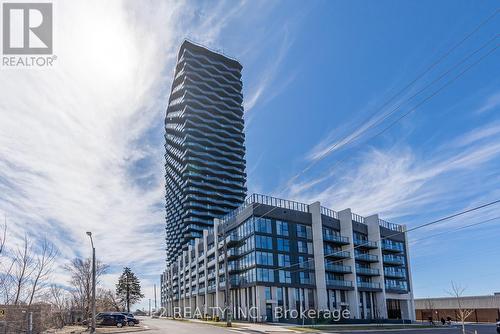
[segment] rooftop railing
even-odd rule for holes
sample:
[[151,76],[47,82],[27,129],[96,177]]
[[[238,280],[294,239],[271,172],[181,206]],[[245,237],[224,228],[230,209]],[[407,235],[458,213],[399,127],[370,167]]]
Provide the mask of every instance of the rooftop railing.
[[352,214],[352,220],[360,223],[364,223],[364,217],[360,216],[360,215],[353,213]]
[[388,229],[398,232],[404,232],[404,227],[401,225],[393,223],[391,223],[381,219],[379,219],[379,225]]
[[281,199],[274,197],[265,195],[257,194],[252,194],[251,196],[247,197],[243,203],[236,209],[232,211],[222,218],[222,222],[224,223],[235,217],[249,206],[255,203],[259,204],[266,205],[308,213],[309,211],[309,205],[302,203],[294,201]]
[[320,208],[321,214],[332,218],[339,219],[338,217],[338,213],[335,211],[331,209],[321,206]]

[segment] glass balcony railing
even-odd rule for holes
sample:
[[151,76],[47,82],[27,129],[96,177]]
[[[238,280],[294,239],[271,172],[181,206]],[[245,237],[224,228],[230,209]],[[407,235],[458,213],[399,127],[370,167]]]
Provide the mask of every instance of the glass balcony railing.
[[400,256],[388,255],[383,255],[383,259],[384,263],[393,264],[403,265],[405,264],[405,260],[404,257]]
[[352,271],[351,267],[349,266],[334,264],[328,263],[326,264],[325,265],[325,270],[337,273],[351,273]]
[[350,252],[346,251],[328,250],[328,249],[324,251],[324,255],[329,257],[332,258],[340,258],[338,259],[345,258],[349,258],[350,256]]
[[377,242],[365,240],[359,239],[354,239],[354,245],[361,248],[365,248],[374,249],[378,248]]
[[380,273],[379,269],[371,268],[357,267],[356,269],[356,273],[358,274],[372,276],[376,276],[380,275]]
[[377,255],[362,253],[358,253],[355,255],[355,259],[358,260],[368,262],[378,262],[378,257]]
[[402,278],[406,278],[406,271],[401,269],[395,270],[397,269],[387,268],[388,267],[384,268],[384,275],[387,277]]
[[352,288],[353,286],[352,281],[340,280],[330,279],[326,279],[326,285],[328,286],[340,288]]
[[385,289],[388,290],[400,292],[406,292],[408,291],[408,287],[407,282],[403,281],[405,282],[385,282]]
[[349,238],[343,236],[331,234],[323,234],[323,239],[324,241],[328,241],[340,244],[349,244]]
[[404,244],[400,243],[392,242],[387,240],[383,240],[382,243],[382,249],[386,251],[397,252],[403,252],[404,250]]
[[366,282],[358,281],[357,284],[358,288],[375,289],[380,289],[380,283],[370,282]]

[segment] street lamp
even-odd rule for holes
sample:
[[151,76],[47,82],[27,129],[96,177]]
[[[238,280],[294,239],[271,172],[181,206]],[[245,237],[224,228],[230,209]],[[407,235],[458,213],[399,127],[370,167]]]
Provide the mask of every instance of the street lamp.
[[86,232],[90,239],[92,248],[92,318],[91,329],[91,333],[95,333],[96,325],[96,302],[95,298],[96,294],[96,267],[95,248],[93,242],[92,236],[92,232]]

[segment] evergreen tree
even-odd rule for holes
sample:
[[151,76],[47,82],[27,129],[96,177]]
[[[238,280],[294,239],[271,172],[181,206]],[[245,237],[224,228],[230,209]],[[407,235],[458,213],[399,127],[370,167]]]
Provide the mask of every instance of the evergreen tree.
[[139,280],[129,267],[125,267],[123,272],[119,278],[118,283],[116,286],[116,294],[121,304],[126,306],[126,311],[130,313],[130,306],[139,301],[139,300],[145,296],[141,292],[141,288]]

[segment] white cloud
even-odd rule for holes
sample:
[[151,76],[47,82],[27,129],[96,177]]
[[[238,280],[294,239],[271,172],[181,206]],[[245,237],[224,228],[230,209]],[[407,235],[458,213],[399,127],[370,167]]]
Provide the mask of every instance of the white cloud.
[[[294,184],[287,196],[309,202],[320,200],[323,205],[339,210],[349,207],[363,215],[378,213],[388,218],[402,218],[425,210],[429,215],[452,205],[454,201],[467,199],[473,194],[479,197],[487,194],[488,189],[468,187],[471,177],[492,177],[498,173],[497,167],[500,156],[500,132],[491,130],[491,126],[487,125],[471,131],[447,146],[429,153],[426,157],[419,155],[411,148],[397,146],[390,149],[378,149],[372,148],[360,156],[356,157],[347,164],[335,165],[334,169],[325,175]],[[437,201],[441,202],[438,208],[434,205]],[[463,143],[459,147],[455,146],[458,142]]]
[[477,113],[484,113],[495,109],[499,107],[500,105],[500,92],[495,92],[497,93],[492,94],[482,105],[477,111]]
[[[207,5],[200,16],[195,5],[189,2],[81,1],[57,1],[55,5],[55,52],[58,57],[55,68],[39,70],[8,70],[1,72],[2,84],[0,95],[0,212],[5,212],[9,221],[11,247],[26,231],[35,236],[47,235],[61,251],[60,265],[73,257],[90,255],[86,231],[93,231],[99,259],[118,268],[127,264],[141,273],[146,291],[150,297],[151,284],[158,279],[164,265],[164,249],[163,120],[173,67],[180,43],[185,36],[194,36],[196,41],[215,46],[220,34],[233,16],[242,15],[241,9],[249,3],[220,2],[215,8]],[[59,265],[54,278],[63,280],[65,274]],[[106,279],[110,286],[119,273],[113,271]]]

